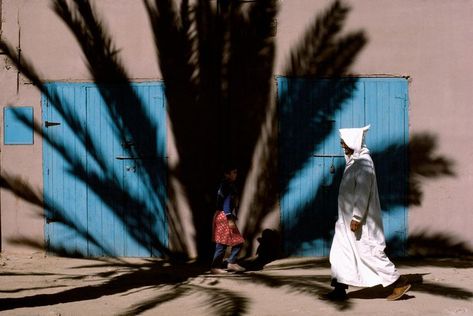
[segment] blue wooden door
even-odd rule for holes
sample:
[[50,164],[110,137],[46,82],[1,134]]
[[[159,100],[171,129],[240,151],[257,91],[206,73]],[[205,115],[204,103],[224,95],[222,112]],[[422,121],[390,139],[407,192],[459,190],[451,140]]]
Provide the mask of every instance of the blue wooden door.
[[44,189],[46,220],[45,233],[49,250],[55,252],[88,256],[160,256],[162,248],[167,246],[167,223],[165,214],[166,192],[166,123],[165,104],[162,85],[158,83],[133,84],[126,86],[99,86],[92,84],[50,83],[47,87],[49,94],[54,95],[55,99],[43,97],[43,114],[45,139],[43,152],[44,166]]
[[390,253],[403,256],[407,230],[407,148],[408,136],[407,103],[407,80],[402,78],[310,79],[278,77],[279,126],[279,153],[281,199],[280,197],[281,221],[285,251],[290,255],[313,256],[324,256],[328,255],[333,235],[333,229],[337,214],[337,202],[338,188],[345,163],[339,140],[338,128],[360,127],[371,124],[366,140],[367,146],[371,150],[377,173],[385,233]]

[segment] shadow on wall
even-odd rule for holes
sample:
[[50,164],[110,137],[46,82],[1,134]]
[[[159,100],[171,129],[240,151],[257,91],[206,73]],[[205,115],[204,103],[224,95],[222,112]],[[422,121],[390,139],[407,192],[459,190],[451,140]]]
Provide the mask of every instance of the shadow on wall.
[[[379,193],[382,210],[387,211],[394,209],[398,206],[420,205],[422,197],[422,192],[420,188],[423,182],[439,177],[456,175],[453,170],[454,163],[449,159],[436,153],[437,144],[433,135],[426,133],[412,135],[408,146],[393,144],[389,145],[381,152],[371,152],[376,167]],[[303,208],[294,212],[301,215],[295,221],[286,237],[291,241],[286,244],[294,246],[287,249],[289,253],[293,252],[299,245],[305,242],[320,239],[330,244],[333,234],[333,230],[337,215],[337,196],[338,188],[343,172],[343,165],[337,165],[332,179],[323,179],[322,183],[331,182],[330,188],[319,186],[312,199],[307,203],[299,207]],[[435,242],[440,236],[434,237],[431,243],[427,242],[430,238],[423,234],[409,237],[406,254],[415,253],[421,237],[423,240],[422,253],[431,254],[438,252],[450,253],[451,247],[446,243],[436,244]],[[387,241],[387,252],[391,254],[403,254],[406,241],[394,238]],[[401,174],[398,169],[399,157],[405,156],[405,152],[409,152],[410,161],[408,179],[397,179]],[[400,190],[392,190],[390,184],[393,182],[406,183],[407,192]],[[324,205],[324,212],[314,212],[320,205]],[[451,237],[444,236],[444,240],[451,240]],[[467,255],[466,245],[462,253]],[[318,229],[312,229],[315,222]],[[426,250],[427,245],[430,245],[430,250]]]
[[417,206],[422,204],[422,182],[432,179],[447,176],[456,176],[454,169],[454,162],[448,157],[436,154],[437,144],[436,136],[427,132],[425,133],[415,134],[411,139],[408,151],[409,151],[409,181],[408,204]]
[[[261,223],[278,202],[278,198],[287,191],[291,180],[310,158],[315,148],[330,132],[332,127],[328,122],[332,114],[338,110],[353,93],[357,79],[335,79],[349,75],[350,67],[367,42],[366,35],[361,31],[351,32],[347,34],[342,33],[346,17],[350,9],[339,1],[334,1],[332,5],[323,13],[315,17],[299,41],[291,51],[284,73],[289,77],[336,78],[332,80],[321,80],[318,86],[309,85],[302,80],[297,92],[292,95],[279,95],[278,99],[292,98],[291,104],[301,107],[312,107],[308,115],[297,117],[298,125],[291,125],[285,132],[288,136],[298,141],[305,138],[300,135],[310,135],[311,141],[303,143],[298,152],[294,152],[289,161],[279,161],[279,152],[284,150],[284,143],[278,142],[279,124],[279,116],[289,117],[298,111],[292,108],[268,112],[268,117],[262,137],[259,159],[257,164],[260,169],[257,176],[257,191],[251,199],[244,234],[249,240],[254,239],[261,230]],[[313,104],[305,104],[302,95],[312,94],[317,102]],[[288,164],[287,173],[279,174],[280,167],[277,163]],[[332,108],[325,105],[331,104]]]
[[[277,117],[271,102],[271,93],[274,57],[274,22],[277,11],[277,0],[266,0],[253,3],[220,1],[214,7],[210,1],[198,1],[194,6],[183,0],[177,9],[171,0],[144,1],[154,30],[158,61],[164,78],[167,106],[180,159],[178,165],[170,169],[167,176],[180,182],[191,207],[198,257],[207,261],[212,247],[210,240],[215,191],[223,164],[229,160],[239,162],[240,182],[245,184],[253,157],[258,150],[257,191],[251,198],[244,234],[248,240],[254,239],[265,228],[261,226],[265,217],[277,202],[278,191],[285,192],[294,174],[301,169],[315,148],[331,131],[330,116],[352,95],[356,79],[330,80],[317,87],[305,87],[319,99],[334,105],[329,109],[320,102],[314,105],[310,116],[301,118],[301,124],[287,132],[295,134],[306,133],[315,136],[294,157],[288,174],[278,179],[277,170]],[[68,148],[48,135],[38,123],[34,128],[36,132],[42,134],[45,142],[65,161],[65,170],[89,189],[112,211],[132,240],[150,251],[150,255],[161,255],[173,258],[186,257],[189,246],[180,233],[190,228],[183,227],[178,214],[167,214],[173,252],[159,237],[154,224],[160,220],[156,210],[163,208],[167,197],[171,205],[176,205],[176,192],[169,186],[167,194],[157,189],[167,185],[166,176],[158,166],[165,166],[164,154],[158,144],[157,126],[150,118],[141,99],[132,85],[110,37],[88,1],[75,1],[71,4],[63,0],[55,0],[54,10],[71,30],[81,47],[108,115],[111,119],[115,138],[129,140],[138,145],[125,148],[127,154],[135,157],[152,156],[157,158],[152,164],[139,160],[140,180],[152,203],[136,198],[120,180],[120,176],[100,154],[102,149],[89,127],[84,125],[56,91],[49,89],[42,83],[31,62],[17,59],[17,51],[6,42],[2,42],[2,48],[23,74],[36,85],[74,133],[78,143],[94,161],[96,168],[92,170]],[[290,76],[323,78],[328,77],[338,78],[349,75],[349,68],[367,41],[363,32],[341,33],[349,9],[339,1],[335,1],[324,13],[316,17],[292,52],[285,73]],[[51,196],[42,197],[32,188],[18,185],[18,178],[4,171],[2,181],[3,187],[35,204],[44,206],[46,218],[61,224],[87,242],[100,255],[114,255],[107,242],[95,236],[84,223],[78,222]],[[427,178],[452,173],[447,160],[429,161],[420,159],[414,173],[417,185],[414,197],[421,195],[419,176]],[[296,228],[303,231],[302,240],[317,237],[329,238],[333,223],[325,217],[322,226],[315,230],[304,226],[306,217],[315,215],[303,211]],[[91,255],[83,252],[50,245],[51,252],[67,255]],[[388,203],[406,203],[399,196]],[[436,145],[431,138],[431,143],[425,142],[427,151]],[[35,244],[35,241],[15,240],[20,243]],[[151,135],[151,139],[143,140],[142,134]],[[322,197],[318,190],[313,201]],[[129,209],[137,210],[130,215]]]
[[[227,160],[238,161],[241,183],[245,183],[247,173],[265,122],[275,123],[274,117],[268,119],[274,58],[274,21],[277,10],[276,0],[259,1],[253,4],[221,1],[216,9],[209,1],[200,1],[192,7],[184,0],[177,11],[172,1],[145,2],[153,26],[159,61],[166,84],[165,90],[169,113],[180,159],[179,164],[169,172],[169,176],[178,180],[183,186],[191,207],[199,258],[206,260],[211,250],[210,237],[216,185],[221,174],[221,167]],[[91,190],[121,223],[132,240],[150,251],[151,255],[178,256],[180,252],[185,255],[187,246],[178,233],[185,230],[176,214],[169,214],[171,234],[177,253],[170,251],[153,229],[153,222],[158,220],[155,208],[161,208],[165,200],[163,193],[156,189],[164,185],[167,179],[152,165],[140,161],[140,183],[158,205],[135,198],[120,180],[120,175],[101,154],[103,149],[90,127],[83,124],[79,116],[56,90],[47,88],[36,73],[33,64],[26,59],[18,60],[16,50],[7,43],[2,41],[2,48],[24,75],[36,85],[76,138],[76,142],[94,162],[95,168],[91,170],[76,153],[49,134],[38,123],[34,127],[36,132],[43,135],[44,141],[64,162],[63,170]],[[115,138],[132,142],[138,145],[125,148],[127,155],[137,157],[147,156],[162,157],[156,134],[157,127],[147,114],[144,104],[132,86],[111,39],[88,1],[76,1],[71,4],[63,0],[55,0],[53,9],[69,28],[80,45],[112,126]],[[335,75],[344,73],[365,41],[363,33],[337,38],[348,9],[337,0],[326,13],[314,21],[314,30],[308,30],[303,42],[317,40],[317,45],[302,44],[294,51],[291,69],[298,75],[302,68],[310,65],[312,75]],[[24,196],[32,203],[43,205],[47,219],[78,235],[98,255],[115,255],[107,242],[88,230],[87,223],[76,221],[73,215],[52,196],[42,197],[29,187],[34,196]],[[262,200],[263,191],[259,191],[252,206],[251,225],[246,225],[246,234],[250,240],[259,232],[261,223],[271,206],[276,203],[275,132],[274,128],[265,149],[268,154],[263,155],[264,178],[259,179],[260,189],[271,188]],[[49,244],[51,252],[68,255],[91,255],[89,253],[59,245]],[[25,188],[15,187],[17,177],[4,173],[4,187],[23,197]],[[151,149],[142,140],[141,134],[151,135]],[[347,49],[345,54],[336,54],[348,46],[352,45],[358,49]],[[175,204],[175,192],[170,191],[170,202]],[[154,161],[154,165],[164,165],[162,158]],[[135,213],[125,212],[130,204]],[[33,245],[34,241],[16,240]],[[309,61],[319,57],[319,64]]]
[[[164,208],[164,198],[162,190],[156,189],[165,186],[165,175],[161,171],[164,164],[164,155],[160,151],[156,125],[150,119],[142,101],[130,83],[126,72],[120,62],[113,44],[87,1],[77,1],[74,8],[69,7],[66,1],[59,0],[54,2],[54,9],[74,34],[83,51],[107,116],[104,120],[110,124],[110,129],[114,134],[111,139],[129,140],[134,145],[124,149],[127,156],[136,157],[153,157],[153,163],[140,159],[134,160],[141,172],[140,179],[141,190],[151,195],[147,201],[135,198],[129,187],[123,187],[122,176],[104,154],[103,144],[94,135],[95,127],[84,124],[84,119],[72,103],[77,101],[65,98],[61,89],[49,89],[40,79],[31,63],[25,60],[17,60],[14,48],[3,42],[2,47],[9,57],[15,61],[19,70],[39,88],[48,104],[53,108],[63,127],[70,130],[70,134],[59,135],[48,131],[38,124],[34,126],[35,132],[42,135],[44,144],[55,152],[59,161],[55,167],[63,169],[64,177],[71,176],[78,184],[83,184],[87,193],[95,194],[100,200],[100,205],[109,209],[126,229],[127,234],[144,248],[148,249],[150,254],[168,256],[172,254],[153,229],[159,220],[157,210]],[[84,243],[84,247],[50,243],[48,251],[65,255],[81,255],[112,256],[116,254],[109,241],[101,239],[101,233],[88,230],[88,215],[81,216],[76,213],[87,214],[89,210],[81,209],[72,213],[70,204],[75,205],[76,201],[64,201],[57,197],[62,195],[52,191],[50,196],[45,192],[44,198],[36,193],[27,197],[27,201],[44,206],[44,214],[47,224],[57,223],[72,236],[74,235]],[[16,178],[4,175],[4,181],[12,191],[21,196],[23,188],[13,186]],[[148,142],[142,141],[145,134]],[[28,242],[23,239],[15,242]],[[80,146],[80,154],[76,149]],[[66,192],[73,188],[65,188]],[[88,109],[99,111],[103,109]]]
[[[84,124],[73,105],[65,101],[61,92],[47,87],[36,73],[33,64],[25,59],[19,60],[16,50],[7,43],[2,41],[2,48],[22,73],[38,87],[74,140],[74,147],[57,139],[39,124],[34,125],[35,131],[43,136],[44,141],[61,160],[64,173],[97,197],[100,205],[108,209],[119,222],[131,241],[148,250],[150,255],[160,255],[176,259],[187,254],[189,246],[180,233],[189,229],[194,230],[199,259],[208,260],[211,249],[210,237],[216,187],[224,164],[230,160],[238,162],[243,184],[269,103],[274,55],[274,20],[277,10],[276,1],[260,1],[255,4],[220,2],[216,8],[211,1],[199,1],[192,7],[184,0],[177,11],[173,1],[144,1],[153,26],[159,61],[166,85],[165,91],[180,163],[169,171],[169,176],[182,184],[192,212],[193,228],[182,227],[178,214],[167,214],[174,251],[157,236],[165,230],[157,231],[154,224],[160,220],[157,210],[163,209],[167,198],[162,190],[166,183],[166,176],[161,167],[166,164],[157,132],[158,128],[150,118],[145,105],[131,83],[110,37],[88,1],[73,1],[55,0],[54,10],[70,29],[83,51],[97,90],[113,132],[112,138],[134,146],[122,146],[126,157],[154,157],[152,163],[136,160],[140,184],[148,199],[139,199],[121,179],[123,175],[104,156],[101,140],[94,137],[94,130]],[[61,226],[62,230],[78,236],[86,245],[81,249],[50,243],[49,251],[65,255],[104,255],[113,256],[117,253],[110,246],[110,240],[102,239],[101,232],[89,231],[89,219],[79,220],[70,211],[66,201],[57,201],[54,193],[43,197],[32,188],[16,185],[20,182],[15,175],[3,173],[3,186],[17,195],[44,207],[46,222]],[[94,164],[92,169],[73,149],[77,145]],[[176,205],[176,194],[171,186],[168,192],[171,204]],[[11,242],[35,245],[35,241],[18,239]],[[79,214],[90,210],[80,209]]]
[[[258,189],[252,199],[244,234],[250,240],[258,236],[264,218],[277,202],[279,189],[285,192],[293,175],[302,168],[316,145],[326,137],[332,127],[326,121],[333,111],[318,105],[312,111],[312,117],[303,117],[300,126],[291,131],[295,134],[303,132],[316,134],[314,142],[305,144],[304,150],[295,156],[288,176],[277,180],[277,118],[270,102],[274,56],[274,20],[277,10],[277,0],[263,0],[253,3],[219,0],[217,8],[208,0],[199,0],[192,6],[185,0],[176,8],[171,0],[144,1],[153,26],[159,63],[166,83],[165,90],[169,113],[180,159],[179,164],[166,175],[181,182],[190,204],[199,259],[208,260],[211,249],[210,237],[215,193],[222,166],[228,159],[240,163],[240,182],[245,183],[255,152],[259,150]],[[240,315],[249,310],[249,299],[237,293],[201,285],[189,284],[190,280],[208,269],[200,264],[182,264],[177,260],[185,256],[189,246],[179,233],[191,228],[182,226],[178,214],[167,214],[175,251],[171,251],[158,237],[150,223],[158,219],[155,209],[161,207],[165,198],[158,189],[167,181],[153,166],[142,162],[140,178],[144,191],[155,198],[156,204],[147,204],[134,196],[100,153],[101,149],[91,130],[80,121],[54,90],[48,90],[35,71],[32,62],[17,59],[17,51],[5,42],[0,46],[25,76],[35,84],[75,134],[78,142],[96,164],[91,172],[80,158],[45,133],[43,139],[65,161],[65,170],[87,187],[120,219],[131,239],[156,255],[168,257],[171,263],[150,261],[149,265],[127,266],[117,263],[111,265],[128,269],[125,274],[104,276],[109,279],[104,285],[91,287],[87,286],[52,294],[0,300],[0,310],[22,307],[47,305],[88,299],[127,291],[145,286],[160,288],[173,284],[172,289],[131,306],[127,314],[136,314],[191,293],[206,293],[210,309],[220,314]],[[151,121],[133,87],[109,36],[88,1],[76,0],[71,3],[64,0],[54,0],[54,9],[74,34],[83,51],[107,113],[112,120],[115,138],[137,141],[138,146],[125,149],[129,155],[162,155],[159,146],[148,146],[141,143],[141,134],[151,135],[153,144],[158,144],[157,126]],[[298,45],[292,50],[286,73],[293,76],[340,77],[348,74],[350,66],[367,41],[363,32],[340,34],[349,9],[339,1],[335,1],[324,13],[316,17]],[[33,204],[44,206],[46,218],[51,218],[79,236],[103,254],[114,256],[108,245],[75,219],[50,196],[42,197],[39,192],[13,174],[3,172],[1,186]],[[435,176],[452,175],[451,163],[444,158],[438,159],[434,156],[435,143],[429,135],[420,138],[419,164],[410,167],[418,184]],[[251,282],[272,287],[287,287],[298,293],[314,294],[325,287],[313,282],[329,283],[329,276],[278,277],[261,275],[239,277],[239,282]],[[350,96],[356,79],[335,81],[317,92],[338,107]],[[279,243],[278,233],[265,231],[262,236],[256,269],[261,267],[281,254],[268,252],[267,246]],[[304,211],[296,225],[303,233],[302,238],[328,237],[333,224],[325,218],[323,227],[316,231],[305,226],[305,217],[314,215]],[[51,246],[50,251],[65,255],[88,255],[71,249]],[[126,213],[121,204],[124,196],[136,212]],[[170,188],[169,203],[176,204],[176,193]],[[351,308],[350,302],[336,305],[339,309]],[[421,189],[418,185],[414,194],[420,202]],[[21,243],[35,245],[35,240],[16,240]],[[38,124],[33,127],[41,135],[44,128]],[[406,203],[405,199],[387,201],[391,203]],[[110,84],[120,87],[120,95]],[[156,165],[165,164],[164,160],[156,160]],[[379,159],[390,152],[376,154]],[[314,200],[320,198],[318,190],[314,195]],[[131,118],[139,118],[137,125]]]
[[[153,27],[159,63],[166,84],[165,91],[177,149],[180,158],[179,163],[170,173],[170,177],[175,177],[183,186],[191,208],[198,254],[201,259],[210,257],[212,224],[217,186],[225,163],[236,162],[239,170],[239,183],[244,185],[270,102],[274,56],[274,31],[273,24],[277,11],[277,1],[266,0],[250,3],[235,1],[218,1],[215,8],[210,1],[198,1],[196,6],[189,7],[187,1],[183,1],[178,11],[171,1],[147,1],[147,8]],[[171,199],[176,199],[175,192],[170,192]],[[172,236],[178,234],[180,230],[173,230]]]

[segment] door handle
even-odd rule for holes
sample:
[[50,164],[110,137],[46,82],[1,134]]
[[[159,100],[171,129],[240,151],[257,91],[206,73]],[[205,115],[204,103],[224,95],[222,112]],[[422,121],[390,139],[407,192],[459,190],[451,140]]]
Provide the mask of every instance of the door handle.
[[52,126],[57,126],[61,124],[62,123],[58,122],[45,121],[45,127],[48,128]]
[[329,170],[330,174],[335,174],[336,171],[334,163],[334,158],[336,157],[341,158],[345,156],[341,155],[329,155],[331,154],[326,155],[318,154],[314,154],[313,157],[328,158],[332,158],[332,162]]
[[122,160],[147,160],[156,159],[154,158],[138,157],[119,156],[118,156],[116,157],[115,158],[115,159]]
[[135,157],[123,156],[117,156],[116,159],[121,160],[140,160],[144,158],[139,157]]
[[328,158],[332,158],[336,157],[340,158],[344,158],[344,155],[339,155],[333,154],[335,155],[325,154],[327,155],[321,154],[313,154],[312,157]]
[[139,157],[121,156],[116,156],[116,159],[121,160],[154,160],[163,159],[167,159],[167,157]]

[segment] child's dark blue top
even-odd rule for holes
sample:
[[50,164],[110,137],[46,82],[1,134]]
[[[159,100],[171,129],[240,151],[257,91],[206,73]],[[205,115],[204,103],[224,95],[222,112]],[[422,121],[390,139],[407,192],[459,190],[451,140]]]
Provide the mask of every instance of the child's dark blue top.
[[217,195],[217,210],[223,210],[226,216],[230,217],[234,216],[233,212],[237,206],[236,203],[237,190],[234,184],[225,180],[220,184]]

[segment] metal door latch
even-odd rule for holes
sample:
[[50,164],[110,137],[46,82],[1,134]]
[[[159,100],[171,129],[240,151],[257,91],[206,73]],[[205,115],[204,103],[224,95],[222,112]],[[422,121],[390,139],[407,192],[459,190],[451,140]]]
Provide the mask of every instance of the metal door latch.
[[330,158],[332,158],[331,163],[330,169],[329,170],[330,174],[335,174],[336,168],[335,170],[334,159],[336,157],[342,158],[345,156],[341,155],[321,155],[315,154],[311,156],[315,157]]
[[57,126],[61,124],[62,123],[58,122],[45,121],[45,127],[47,128],[53,126]]

